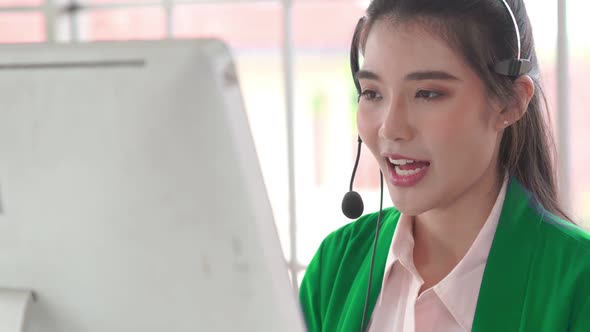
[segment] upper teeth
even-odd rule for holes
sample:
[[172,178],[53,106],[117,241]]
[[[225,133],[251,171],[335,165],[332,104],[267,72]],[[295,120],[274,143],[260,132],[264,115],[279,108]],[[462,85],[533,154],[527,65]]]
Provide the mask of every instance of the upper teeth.
[[397,165],[403,166],[404,165],[414,163],[414,160],[398,159],[400,160],[396,159],[389,158],[389,160],[392,164]]

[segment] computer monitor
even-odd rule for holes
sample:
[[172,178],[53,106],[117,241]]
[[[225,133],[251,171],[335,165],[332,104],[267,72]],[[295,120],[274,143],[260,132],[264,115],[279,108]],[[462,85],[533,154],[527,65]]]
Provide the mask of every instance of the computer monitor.
[[298,331],[304,331],[295,293],[292,289],[243,105],[236,72],[227,48],[216,40],[188,40],[64,45],[16,45],[0,47],[0,290],[0,308],[11,307],[11,291],[32,290],[35,295],[26,315],[25,331],[70,332]]

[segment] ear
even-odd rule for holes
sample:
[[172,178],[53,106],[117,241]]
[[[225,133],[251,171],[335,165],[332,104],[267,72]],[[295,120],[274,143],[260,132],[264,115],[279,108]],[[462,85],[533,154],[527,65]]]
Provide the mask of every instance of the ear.
[[513,102],[508,103],[504,109],[502,110],[497,122],[496,126],[498,130],[502,130],[515,123],[522,118],[526,112],[529,104],[535,92],[535,86],[533,81],[529,75],[522,75],[516,79],[514,83],[515,99]]

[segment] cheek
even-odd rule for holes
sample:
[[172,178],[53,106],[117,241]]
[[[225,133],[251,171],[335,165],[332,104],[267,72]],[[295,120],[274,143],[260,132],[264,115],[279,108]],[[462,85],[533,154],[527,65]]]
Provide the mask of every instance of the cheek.
[[428,137],[428,141],[433,145],[432,148],[436,155],[450,165],[470,165],[483,167],[488,163],[495,146],[496,142],[494,134],[490,129],[488,124],[482,117],[477,109],[470,109],[466,111],[459,111],[447,113],[446,119],[434,119],[428,123],[428,129],[424,131]]
[[377,143],[379,130],[381,126],[381,121],[380,117],[377,117],[375,112],[371,113],[360,109],[357,113],[357,125],[359,134],[365,144],[366,144],[373,150]]
[[438,113],[437,116],[432,117],[428,120],[430,127],[436,127],[435,131],[443,138],[459,138],[463,135],[468,135],[471,133],[481,131],[485,125],[480,114],[481,111],[472,106],[459,106],[453,105],[448,109]]

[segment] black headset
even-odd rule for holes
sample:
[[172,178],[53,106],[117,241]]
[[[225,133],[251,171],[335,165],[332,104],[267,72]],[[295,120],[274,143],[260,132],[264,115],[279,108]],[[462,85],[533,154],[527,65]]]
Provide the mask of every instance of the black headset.
[[[517,40],[517,54],[516,58],[500,61],[490,66],[491,70],[500,75],[516,78],[529,72],[532,68],[530,60],[521,58],[521,38],[518,24],[512,10],[506,0],[502,0],[513,22]],[[362,143],[362,139],[358,135],[358,145],[357,154],[350,182],[348,193],[346,193],[342,201],[342,211],[346,217],[353,219],[357,219],[363,214],[364,208],[364,203],[359,193],[353,190],[353,185],[360,158]],[[380,207],[376,227],[375,237],[371,257],[370,271],[360,332],[367,331],[368,325],[366,318],[368,310],[373,275],[375,256],[379,234],[381,227],[383,207],[383,173],[380,171]],[[358,48],[353,46],[359,45],[361,34],[366,17],[362,17],[358,22],[355,29],[352,44],[350,56],[350,62],[354,83],[358,94],[359,102],[361,95],[361,86],[355,75],[360,70]]]

